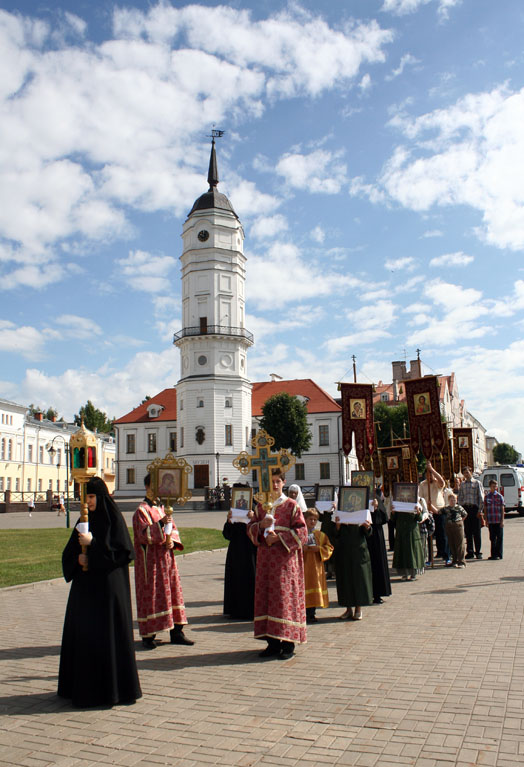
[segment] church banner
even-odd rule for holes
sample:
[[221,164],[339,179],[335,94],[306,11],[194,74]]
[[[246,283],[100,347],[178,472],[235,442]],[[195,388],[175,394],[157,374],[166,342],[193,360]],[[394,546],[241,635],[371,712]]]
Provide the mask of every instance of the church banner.
[[342,447],[346,456],[351,452],[354,433],[355,435],[355,449],[358,460],[363,463],[367,455],[372,456],[374,449],[373,384],[340,383],[342,406]]
[[411,474],[409,465],[403,458],[403,452],[407,447],[399,445],[391,447],[379,448],[380,459],[382,467],[383,487],[384,495],[389,496],[392,491],[394,483],[399,482],[411,482]]
[[431,461],[434,469],[445,479],[451,480],[453,473],[452,451],[451,440],[447,438],[447,430],[444,429],[445,438],[444,443],[444,447],[442,453],[437,453],[435,450]]
[[461,427],[459,428],[453,428],[453,466],[455,474],[461,473],[464,467],[474,468],[473,455],[473,433],[472,428]]
[[444,446],[444,431],[440,413],[440,404],[438,380],[436,376],[428,376],[417,379],[408,379],[404,381],[410,431],[411,446],[416,456],[420,450],[429,461],[435,452],[442,453]]

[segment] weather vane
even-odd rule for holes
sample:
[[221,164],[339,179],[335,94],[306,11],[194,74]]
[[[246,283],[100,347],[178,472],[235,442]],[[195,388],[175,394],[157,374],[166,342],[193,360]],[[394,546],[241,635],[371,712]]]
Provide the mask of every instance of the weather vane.
[[211,135],[207,137],[211,137],[214,141],[215,138],[219,138],[223,136],[225,132],[224,130],[216,129],[213,127],[211,131]]

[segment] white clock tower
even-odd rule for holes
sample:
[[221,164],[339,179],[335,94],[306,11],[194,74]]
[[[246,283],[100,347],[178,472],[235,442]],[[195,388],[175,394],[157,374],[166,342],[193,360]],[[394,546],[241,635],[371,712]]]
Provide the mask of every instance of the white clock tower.
[[244,478],[232,467],[232,460],[249,445],[251,437],[251,385],[247,376],[247,350],[253,343],[253,335],[245,329],[245,272],[246,258],[243,252],[243,228],[227,197],[217,191],[218,177],[214,137],[220,132],[214,130],[208,176],[209,190],[196,200],[183,226],[182,279],[182,306],[183,328],[174,335],[174,343],[181,351],[181,377],[177,385],[177,456],[185,458],[194,468],[189,482],[192,487],[216,486],[225,476],[231,483]]

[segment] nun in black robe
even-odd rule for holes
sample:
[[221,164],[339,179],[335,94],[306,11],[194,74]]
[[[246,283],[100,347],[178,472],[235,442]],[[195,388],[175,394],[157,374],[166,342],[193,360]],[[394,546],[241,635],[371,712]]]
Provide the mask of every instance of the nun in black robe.
[[134,703],[141,695],[135,657],[129,577],[129,564],[133,559],[133,547],[124,518],[109,495],[107,487],[100,478],[94,477],[87,483],[86,494],[96,496],[96,508],[89,511],[89,531],[93,537],[87,549],[88,570],[84,572],[79,561],[81,550],[78,530],[74,529],[62,555],[62,563],[65,580],[71,584],[64,624],[59,669],[58,695],[71,701],[74,706],[82,708]]
[[224,584],[224,600],[223,613],[233,619],[253,620],[254,614],[254,597],[257,549],[248,537],[246,530],[246,524],[230,522],[231,514],[230,512],[222,530],[225,539],[229,541],[226,558]]
[[380,494],[376,494],[375,499],[378,505],[371,513],[372,521],[372,535],[367,538],[367,543],[371,561],[373,596],[373,602],[380,605],[383,601],[382,597],[392,595],[391,586],[383,526],[388,520],[383,500]]

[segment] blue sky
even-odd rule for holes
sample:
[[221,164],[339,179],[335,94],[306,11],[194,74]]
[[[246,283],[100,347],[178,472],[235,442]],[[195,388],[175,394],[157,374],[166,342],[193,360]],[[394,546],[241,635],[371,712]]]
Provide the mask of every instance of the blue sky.
[[523,449],[521,434],[524,417],[524,129],[524,8],[519,0],[330,0],[319,2],[147,3],[2,2],[0,13],[0,144],[2,181],[0,185],[0,397],[54,407],[69,419],[88,398],[113,418],[179,379],[179,354],[170,341],[180,326],[180,230],[195,198],[205,191],[211,125],[227,131],[218,144],[220,190],[229,196],[245,228],[247,264],[247,326],[256,336],[247,367],[251,380],[267,380],[271,371],[287,378],[311,377],[334,395],[337,381],[351,379],[351,355],[356,355],[360,381],[391,381],[391,360],[414,358],[419,347],[425,373],[457,374],[460,395],[488,432]]

